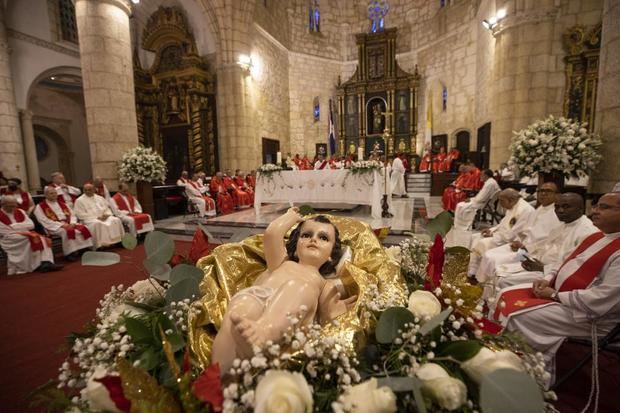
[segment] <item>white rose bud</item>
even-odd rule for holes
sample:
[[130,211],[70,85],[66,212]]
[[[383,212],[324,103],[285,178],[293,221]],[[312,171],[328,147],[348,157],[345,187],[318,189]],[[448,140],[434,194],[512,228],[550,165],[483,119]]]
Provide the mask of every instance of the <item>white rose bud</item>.
[[486,347],[483,347],[476,356],[475,356],[461,364],[461,366],[470,377],[477,383],[481,383],[483,377],[498,369],[511,369],[520,371],[524,371],[523,364],[519,356],[507,350],[503,350],[498,352],[494,352]]
[[414,315],[422,320],[428,319],[438,315],[441,311],[441,304],[432,292],[419,290],[414,292],[409,296],[408,308]]
[[304,377],[300,373],[275,370],[269,370],[258,384],[255,394],[255,413],[262,413],[274,412],[285,413],[308,413],[312,412],[313,406],[313,401],[311,391]]
[[467,402],[467,388],[463,382],[450,376],[440,365],[433,363],[426,363],[419,368],[415,374],[422,382],[422,391],[429,396],[439,404],[439,406],[447,410],[455,410]]
[[390,388],[384,386],[379,388],[376,378],[372,378],[365,382],[349,388],[345,394],[341,397],[343,403],[351,413],[393,413],[397,411],[396,402],[396,397]]
[[101,383],[94,380],[110,374],[104,367],[98,366],[88,380],[86,387],[81,392],[82,398],[88,401],[89,406],[91,410],[96,411],[116,412],[120,413],[120,411],[110,397],[109,393],[105,386]]

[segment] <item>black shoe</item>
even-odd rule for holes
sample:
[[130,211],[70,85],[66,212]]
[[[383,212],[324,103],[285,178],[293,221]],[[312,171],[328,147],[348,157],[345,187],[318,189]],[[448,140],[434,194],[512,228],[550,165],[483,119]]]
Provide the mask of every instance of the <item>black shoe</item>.
[[38,272],[44,272],[42,273],[48,272],[57,271],[63,268],[64,266],[60,264],[55,264],[51,262],[47,261],[45,261],[41,263],[41,264],[37,269]]
[[74,262],[79,260],[79,255],[77,252],[73,252],[65,257],[66,260],[70,262]]

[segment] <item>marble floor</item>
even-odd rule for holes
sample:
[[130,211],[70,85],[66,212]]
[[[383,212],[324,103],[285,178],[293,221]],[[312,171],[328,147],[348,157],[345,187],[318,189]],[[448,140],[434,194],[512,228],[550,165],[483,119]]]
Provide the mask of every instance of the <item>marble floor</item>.
[[[261,206],[260,215],[256,215],[254,208],[245,208],[233,213],[212,218],[198,218],[193,215],[177,216],[155,222],[156,229],[173,234],[177,238],[192,235],[200,223],[205,228],[215,242],[235,242],[254,234],[261,233],[273,219],[285,212],[289,206],[284,204],[271,204]],[[442,211],[440,197],[430,197],[426,194],[416,194],[407,198],[392,198],[392,209],[394,216],[390,218],[374,219],[371,215],[369,206],[348,207],[341,209],[317,209],[317,212],[322,212],[334,215],[351,217],[367,223],[373,228],[390,227],[390,232],[384,243],[389,244],[396,244],[407,236],[404,232],[411,232],[421,234],[425,233],[425,219],[433,217]]]

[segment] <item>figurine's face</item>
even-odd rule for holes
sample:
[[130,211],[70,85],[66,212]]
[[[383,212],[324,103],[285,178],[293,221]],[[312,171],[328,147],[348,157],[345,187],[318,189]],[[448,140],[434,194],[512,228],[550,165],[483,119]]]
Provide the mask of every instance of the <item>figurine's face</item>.
[[318,268],[330,259],[331,254],[336,241],[334,228],[332,224],[318,222],[311,220],[303,222],[297,244],[296,253],[300,263],[312,265]]

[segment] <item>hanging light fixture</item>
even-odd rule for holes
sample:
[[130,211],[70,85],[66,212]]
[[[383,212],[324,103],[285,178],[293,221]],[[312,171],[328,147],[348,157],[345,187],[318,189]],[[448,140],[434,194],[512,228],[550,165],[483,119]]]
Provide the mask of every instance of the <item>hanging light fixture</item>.
[[489,30],[493,30],[499,23],[502,19],[506,17],[506,13],[505,9],[501,9],[497,11],[497,13],[493,16],[491,16],[488,20],[486,19],[485,18],[482,22],[483,27],[484,27]]

